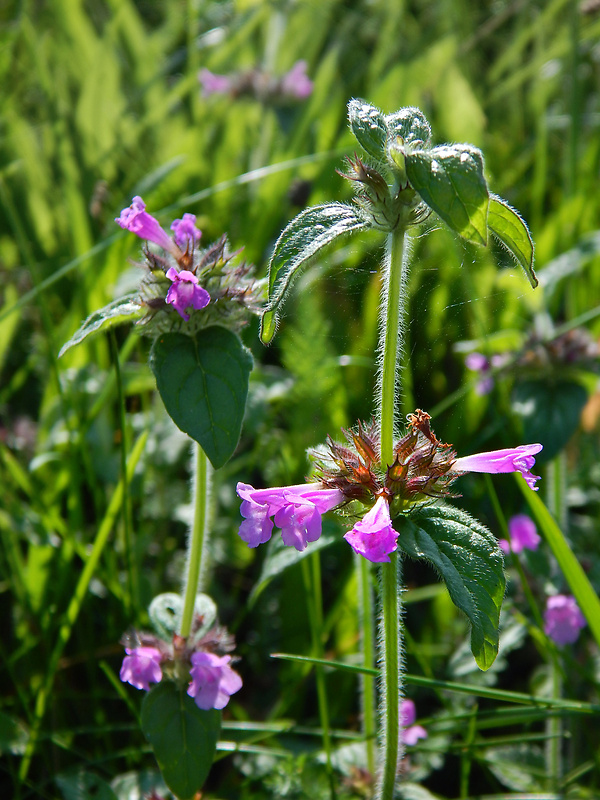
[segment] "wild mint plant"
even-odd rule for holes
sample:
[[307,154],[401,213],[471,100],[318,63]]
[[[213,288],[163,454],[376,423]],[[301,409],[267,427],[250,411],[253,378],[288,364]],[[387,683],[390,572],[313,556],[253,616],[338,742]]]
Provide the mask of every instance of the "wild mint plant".
[[141,723],[169,788],[180,798],[190,797],[201,789],[212,764],[220,729],[222,709],[242,686],[241,676],[231,667],[235,640],[216,622],[217,611],[213,600],[198,591],[206,569],[212,469],[221,467],[231,456],[239,440],[253,360],[237,334],[252,314],[258,313],[262,298],[262,284],[254,279],[252,266],[239,259],[239,253],[231,253],[225,236],[205,249],[200,247],[201,234],[194,215],[187,213],[171,224],[172,237],[148,211],[140,196],[114,220],[123,228],[145,241],[139,289],[92,314],[61,350],[61,355],[74,345],[117,324],[134,321],[139,332],[153,338],[149,362],[166,409],[177,426],[194,440],[192,476],[194,516],[188,541],[186,568],[182,596],[166,593],[155,597],[148,610],[155,632],[133,631],[124,638],[125,654],[120,673],[122,681],[147,692],[142,704]]
[[[377,799],[392,800],[395,794],[401,745],[399,712],[402,683],[400,663],[400,554],[430,562],[445,580],[453,602],[466,613],[471,623],[471,648],[479,668],[488,670],[497,655],[499,615],[505,588],[502,553],[494,536],[480,523],[447,502],[455,479],[466,472],[501,473],[520,472],[531,490],[538,478],[530,472],[543,445],[531,444],[460,457],[433,434],[428,413],[418,410],[408,417],[408,427],[400,427],[397,415],[405,308],[407,304],[410,231],[434,214],[464,240],[486,246],[491,234],[505,246],[525,272],[533,288],[538,284],[533,268],[533,245],[527,226],[516,211],[488,190],[481,151],[468,144],[433,146],[430,125],[420,109],[406,107],[389,116],[364,102],[354,99],[348,105],[349,126],[364,154],[347,159],[347,173],[340,173],[356,187],[354,203],[330,203],[306,209],[288,224],[277,241],[269,266],[268,299],[261,321],[261,339],[268,344],[276,333],[279,311],[296,276],[323,248],[342,237],[374,228],[388,236],[382,272],[380,331],[374,420],[345,433],[346,443],[329,442],[311,454],[316,468],[307,485],[257,490],[246,484],[238,484],[243,520],[239,534],[252,548],[270,538],[274,525],[281,529],[284,543],[302,550],[321,535],[321,515],[333,509],[347,518],[349,530],[344,537],[358,555],[381,565],[380,601],[382,616],[379,662],[382,666],[380,755],[377,770]],[[365,721],[365,730],[374,730],[373,719]]]

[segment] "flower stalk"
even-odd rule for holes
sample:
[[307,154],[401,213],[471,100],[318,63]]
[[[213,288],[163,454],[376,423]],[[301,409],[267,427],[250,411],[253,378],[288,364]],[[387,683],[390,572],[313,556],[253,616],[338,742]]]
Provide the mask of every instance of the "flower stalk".
[[184,639],[190,635],[194,614],[195,601],[201,579],[206,568],[206,553],[208,541],[208,530],[211,468],[206,455],[200,445],[194,443],[193,450],[194,454],[192,476],[194,496],[194,516],[188,544],[186,568],[186,579],[183,594],[184,601],[180,629],[180,634]]
[[[396,404],[398,384],[398,365],[402,350],[402,338],[408,270],[408,256],[406,244],[406,230],[400,223],[388,236],[383,281],[383,300],[381,333],[379,345],[380,360],[380,402],[379,413],[381,437],[380,444],[381,463],[384,468],[394,462],[394,436],[396,424]],[[377,800],[392,800],[396,782],[400,743],[399,730],[400,677],[399,672],[401,636],[400,627],[399,589],[400,555],[392,552],[390,563],[382,564],[380,576],[381,584],[382,624],[380,661],[382,665],[383,677],[380,722],[383,727],[376,795]]]

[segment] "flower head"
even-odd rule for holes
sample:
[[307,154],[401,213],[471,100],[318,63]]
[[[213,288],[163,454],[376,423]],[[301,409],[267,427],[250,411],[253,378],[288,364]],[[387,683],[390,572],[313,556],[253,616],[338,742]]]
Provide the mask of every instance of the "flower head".
[[343,501],[343,495],[335,489],[327,489],[316,483],[256,490],[250,485],[238,483],[236,491],[242,499],[241,512],[245,518],[239,529],[239,535],[251,548],[270,540],[273,528],[272,516],[276,525],[281,528],[284,544],[295,547],[299,551],[305,550],[308,542],[316,541],[321,536],[321,516]]
[[189,321],[189,314],[186,313],[186,309],[191,307],[195,310],[200,310],[206,307],[210,301],[210,294],[202,287],[198,285],[198,278],[191,272],[187,270],[178,271],[175,267],[170,267],[165,276],[173,282],[168,291],[166,298],[166,303],[171,304],[185,321]]
[[157,648],[148,646],[142,646],[134,648],[126,648],[127,655],[124,659],[120,672],[120,677],[121,681],[129,683],[136,688],[148,691],[150,687],[149,683],[157,683],[161,681],[162,677],[162,671],[160,665],[162,658],[162,654]]
[[204,97],[210,96],[212,94],[224,94],[230,91],[232,87],[232,79],[228,76],[216,74],[205,68],[198,73],[198,78],[202,86],[202,93]]
[[181,256],[181,252],[177,246],[155,218],[145,211],[146,206],[141,197],[137,196],[133,198],[131,206],[122,210],[120,216],[114,220],[123,228],[135,234],[141,238],[154,243],[165,250],[172,253],[177,258]]
[[312,93],[313,87],[313,83],[306,74],[307,62],[303,60],[299,60],[293,66],[281,79],[281,89],[284,94],[290,97],[300,99],[305,99]]
[[529,444],[520,446],[481,453],[459,458],[452,464],[451,471],[456,472],[472,472],[496,474],[498,473],[521,472],[528,486],[537,491],[535,483],[540,477],[533,475],[530,471],[535,464],[535,457],[543,448],[543,444]]
[[193,697],[199,708],[206,710],[213,708],[218,709],[224,708],[229,701],[230,696],[240,690],[242,686],[241,677],[229,666],[232,656],[226,655],[221,657],[209,652],[196,652],[191,655],[192,666],[190,673],[192,680],[187,691],[188,695]]
[[573,596],[560,594],[548,597],[544,614],[545,628],[545,633],[555,642],[560,645],[571,644],[577,640],[580,631],[587,623]]
[[372,509],[359,521],[355,524],[351,531],[345,534],[344,538],[358,555],[362,555],[370,561],[377,563],[390,561],[389,554],[396,550],[398,534],[394,529],[391,522],[388,499],[382,495],[377,500]]
[[414,702],[409,699],[404,699],[400,705],[400,724],[402,728],[401,737],[403,743],[410,746],[415,744],[420,739],[428,738],[427,730],[419,725],[414,725],[416,718],[416,710]]
[[520,553],[523,549],[536,550],[542,538],[537,534],[537,530],[535,524],[531,518],[526,515],[523,514],[514,516],[510,519],[508,525],[510,536],[510,541],[503,539],[499,540],[499,546],[507,555],[511,550],[515,553]]
[[202,234],[200,230],[196,227],[196,215],[189,213],[184,213],[183,218],[174,220],[171,225],[171,229],[174,233],[175,240],[178,246],[185,249],[190,246],[193,248],[200,239]]

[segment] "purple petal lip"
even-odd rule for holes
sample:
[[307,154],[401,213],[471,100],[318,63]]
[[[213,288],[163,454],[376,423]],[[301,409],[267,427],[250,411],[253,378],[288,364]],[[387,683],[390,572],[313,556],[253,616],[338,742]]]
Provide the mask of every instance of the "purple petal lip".
[[509,448],[475,454],[457,459],[451,466],[451,472],[472,472],[496,474],[500,473],[521,472],[528,485],[531,489],[538,490],[534,483],[540,478],[529,472],[536,462],[534,456],[543,449],[543,444],[534,444],[520,445],[515,448]]
[[350,531],[344,535],[345,540],[349,543],[355,552],[374,563],[390,562],[389,554],[397,550],[398,532],[394,529],[391,523],[388,500],[384,497],[380,496],[373,507],[362,520],[358,521]]

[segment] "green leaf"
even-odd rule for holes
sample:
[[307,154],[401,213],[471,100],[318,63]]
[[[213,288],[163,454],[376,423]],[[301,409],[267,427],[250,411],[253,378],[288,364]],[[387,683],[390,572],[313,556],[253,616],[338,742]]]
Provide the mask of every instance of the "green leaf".
[[177,333],[166,333],[155,340],[150,355],[150,366],[155,376],[158,390],[169,414],[179,428],[200,444],[214,467],[221,467],[232,455],[239,440],[244,413],[252,361],[251,355],[234,333],[219,326],[211,326],[200,331],[193,337]]
[[425,202],[452,229],[465,239],[483,245],[487,245],[487,219],[489,199],[487,186],[483,172],[483,159],[480,151],[471,145],[444,145],[428,150],[405,151],[406,173],[411,184]]
[[397,528],[400,532],[397,545],[412,558],[429,561],[445,580],[451,599],[468,617],[471,623],[471,650],[479,667],[485,671],[492,665],[497,655],[499,635],[498,630],[499,616],[505,588],[502,554],[495,538],[486,528],[463,511],[449,506],[425,508],[401,520]]
[[275,334],[277,323],[277,310],[298,271],[302,267],[324,247],[343,235],[368,228],[371,222],[356,207],[340,203],[333,203],[306,209],[287,225],[277,241],[269,266],[269,299],[261,323],[261,339],[266,344],[270,342]]
[[521,475],[516,475],[519,486],[542,532],[545,539],[548,543],[582,612],[585,616],[598,646],[600,646],[600,600],[581,565],[571,549],[559,526],[537,493],[530,490]]
[[487,220],[488,228],[505,246],[524,270],[533,288],[537,287],[539,282],[533,269],[534,257],[534,245],[528,227],[517,211],[510,206],[502,198],[491,194]]
[[404,145],[417,142],[421,142],[427,146],[431,143],[431,128],[425,116],[418,108],[412,107],[405,107],[396,112],[385,117],[385,121],[391,138],[393,142],[399,137]]
[[551,460],[562,450],[578,427],[581,413],[587,401],[588,395],[584,387],[579,384],[565,381],[551,382],[536,380],[517,382],[511,394],[511,406],[514,413],[521,417],[523,425],[523,437],[526,442],[541,442],[545,446],[538,458],[543,461]]
[[59,358],[71,348],[89,337],[97,334],[103,330],[138,319],[145,313],[137,299],[137,294],[132,294],[116,300],[90,315],[83,323],[76,333],[65,343],[58,354]]
[[141,727],[152,747],[165,781],[173,793],[181,800],[187,800],[201,790],[211,768],[220,731],[221,713],[215,709],[205,710],[199,709],[194,700],[172,682],[163,680],[149,691],[143,700],[141,714]]
[[351,129],[359,143],[368,154],[379,160],[384,159],[388,133],[386,122],[383,113],[375,107],[361,100],[353,99],[348,103],[348,116]]

